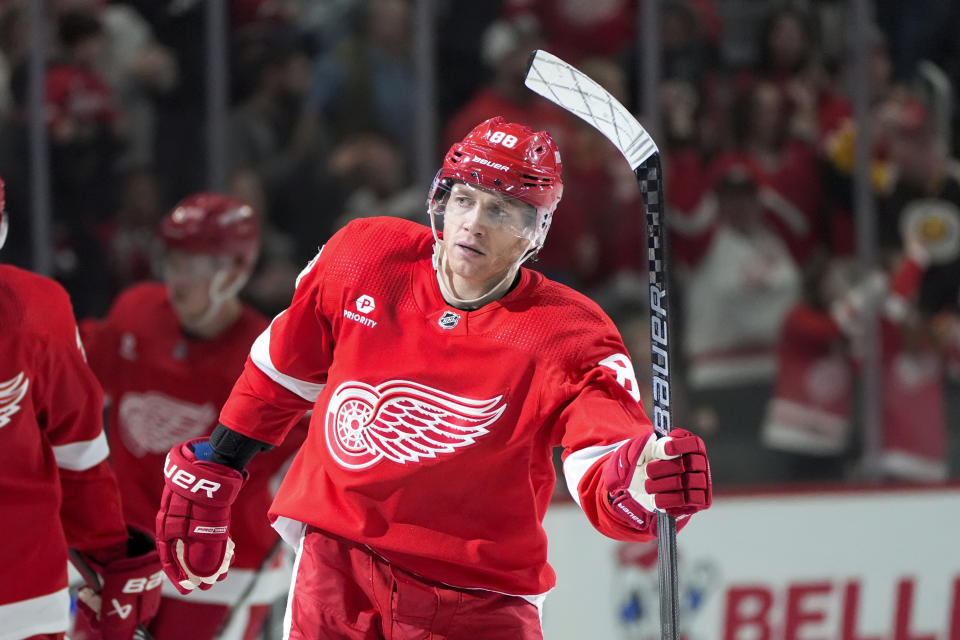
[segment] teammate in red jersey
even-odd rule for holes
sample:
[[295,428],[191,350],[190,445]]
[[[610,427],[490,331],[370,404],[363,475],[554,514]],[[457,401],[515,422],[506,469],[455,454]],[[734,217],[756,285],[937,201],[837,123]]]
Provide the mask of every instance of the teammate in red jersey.
[[542,521],[555,483],[550,450],[563,445],[565,481],[590,522],[605,535],[624,540],[649,540],[655,535],[655,511],[660,508],[682,519],[711,505],[711,480],[702,440],[682,429],[659,441],[653,436],[627,352],[614,325],[592,301],[521,266],[542,247],[562,191],[560,154],[549,135],[496,117],[481,124],[447,153],[427,201],[433,230],[401,219],[377,218],[354,221],[332,237],[300,275],[292,303],[255,342],[212,436],[176,445],[168,455],[166,485],[157,519],[158,545],[167,575],[185,592],[207,588],[223,577],[229,567],[231,504],[249,476],[244,467],[257,452],[276,446],[305,411],[313,409],[309,432],[270,510],[276,528],[298,551],[285,621],[285,638],[316,640],[320,638],[542,638],[539,607],[554,582]]
[[[129,535],[123,519],[117,482],[106,461],[108,450],[101,423],[102,392],[85,359],[69,297],[60,285],[49,279],[11,266],[0,265],[0,506],[0,568],[0,640],[61,640],[68,628],[70,605],[67,571],[67,546],[79,551],[81,556],[98,571],[104,587],[99,595],[83,589],[79,606],[106,640],[130,640],[138,623],[149,619],[157,609],[162,578],[158,556],[150,538],[144,534]],[[0,180],[0,248],[5,241],[8,221],[3,204],[3,184]]]
[[[159,231],[165,247],[162,283],[140,283],[121,293],[104,321],[82,324],[91,365],[108,397],[107,433],[112,448],[111,463],[121,483],[125,514],[131,522],[154,530],[157,505],[163,488],[163,460],[169,448],[181,440],[209,436],[254,339],[267,327],[267,319],[241,302],[237,295],[253,269],[260,243],[260,227],[251,207],[235,198],[204,192],[183,199],[163,220]],[[213,590],[188,601],[167,584],[158,614],[149,628],[157,640],[206,640],[220,634],[221,640],[257,636],[272,602],[286,594],[290,574],[266,515],[274,492],[271,483],[302,441],[302,433],[277,450],[258,458],[251,466],[252,479],[236,505],[233,534],[239,545],[230,578]]]

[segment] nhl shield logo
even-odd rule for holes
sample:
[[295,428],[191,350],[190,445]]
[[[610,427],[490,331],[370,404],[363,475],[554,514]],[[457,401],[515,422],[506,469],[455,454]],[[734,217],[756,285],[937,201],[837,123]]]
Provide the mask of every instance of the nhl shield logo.
[[460,318],[459,314],[449,311],[445,311],[440,317],[438,322],[441,327],[445,329],[453,329],[458,325]]

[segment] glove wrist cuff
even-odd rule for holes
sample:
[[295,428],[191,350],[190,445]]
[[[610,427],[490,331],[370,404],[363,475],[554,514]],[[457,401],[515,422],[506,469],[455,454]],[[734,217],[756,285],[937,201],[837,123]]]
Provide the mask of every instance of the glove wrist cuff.
[[610,513],[628,526],[641,532],[655,532],[656,514],[648,511],[632,498],[628,491],[622,490],[615,492],[609,492],[607,501],[605,505]]
[[80,551],[85,560],[99,571],[102,572],[103,568],[115,561],[119,560],[127,556],[127,543],[125,541],[96,549],[85,551]]

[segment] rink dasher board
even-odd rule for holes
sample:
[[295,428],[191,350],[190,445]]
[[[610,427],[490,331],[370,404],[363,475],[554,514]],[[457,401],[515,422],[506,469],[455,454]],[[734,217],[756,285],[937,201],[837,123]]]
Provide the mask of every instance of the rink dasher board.
[[[696,515],[678,537],[678,559],[682,610],[680,630],[688,640],[960,640],[960,485],[938,487],[774,493],[717,497],[710,510]],[[651,545],[626,545],[610,540],[593,530],[575,504],[557,504],[549,510],[544,524],[550,541],[549,558],[558,575],[558,585],[547,598],[544,610],[544,631],[549,640],[590,637],[652,640],[658,637],[656,563],[649,564]]]

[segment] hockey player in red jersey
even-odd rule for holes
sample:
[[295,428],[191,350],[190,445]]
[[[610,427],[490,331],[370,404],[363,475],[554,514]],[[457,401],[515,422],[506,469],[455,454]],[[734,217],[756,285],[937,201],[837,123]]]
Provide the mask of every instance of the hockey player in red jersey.
[[[253,269],[260,243],[260,228],[252,207],[238,200],[211,192],[187,196],[163,218],[159,233],[165,246],[162,283],[140,283],[121,293],[104,321],[82,324],[90,362],[108,397],[107,434],[112,448],[111,462],[121,483],[126,517],[133,523],[153,529],[162,489],[164,457],[169,448],[181,440],[209,436],[254,339],[267,327],[267,319],[241,302],[237,295]],[[157,640],[198,640],[255,637],[263,625],[270,603],[285,595],[289,581],[289,565],[285,567],[266,514],[273,495],[271,483],[302,441],[302,434],[251,464],[252,481],[236,503],[233,533],[239,547],[229,579],[200,598],[185,599],[168,584],[158,614],[149,628]]]
[[[123,518],[116,478],[105,461],[109,451],[102,430],[102,392],[85,360],[69,297],[60,285],[49,279],[11,266],[0,265],[0,496],[0,568],[0,640],[61,640],[69,627],[70,603],[67,572],[68,545],[99,573],[103,591],[82,590],[78,607],[107,640],[130,640],[138,623],[148,620],[157,609],[162,578],[159,559],[149,535],[127,531]],[[0,248],[6,236],[7,216],[3,209],[3,184],[0,180]]]
[[496,117],[479,125],[446,155],[428,199],[432,229],[399,219],[375,218],[352,222],[332,237],[300,275],[292,303],[256,341],[212,435],[176,445],[168,455],[166,485],[157,519],[158,544],[168,577],[184,592],[207,588],[225,575],[230,561],[231,503],[254,474],[245,467],[254,454],[279,444],[304,411],[313,410],[309,432],[270,510],[275,527],[298,551],[285,621],[285,638],[541,638],[539,606],[555,582],[542,523],[554,485],[551,448],[563,445],[566,485],[592,524],[602,533],[621,540],[647,540],[656,535],[654,511],[664,509],[682,520],[711,504],[711,480],[702,440],[682,429],[659,441],[654,437],[623,342],[609,318],[592,301],[521,266],[542,247],[562,191],[560,154],[549,135]]

